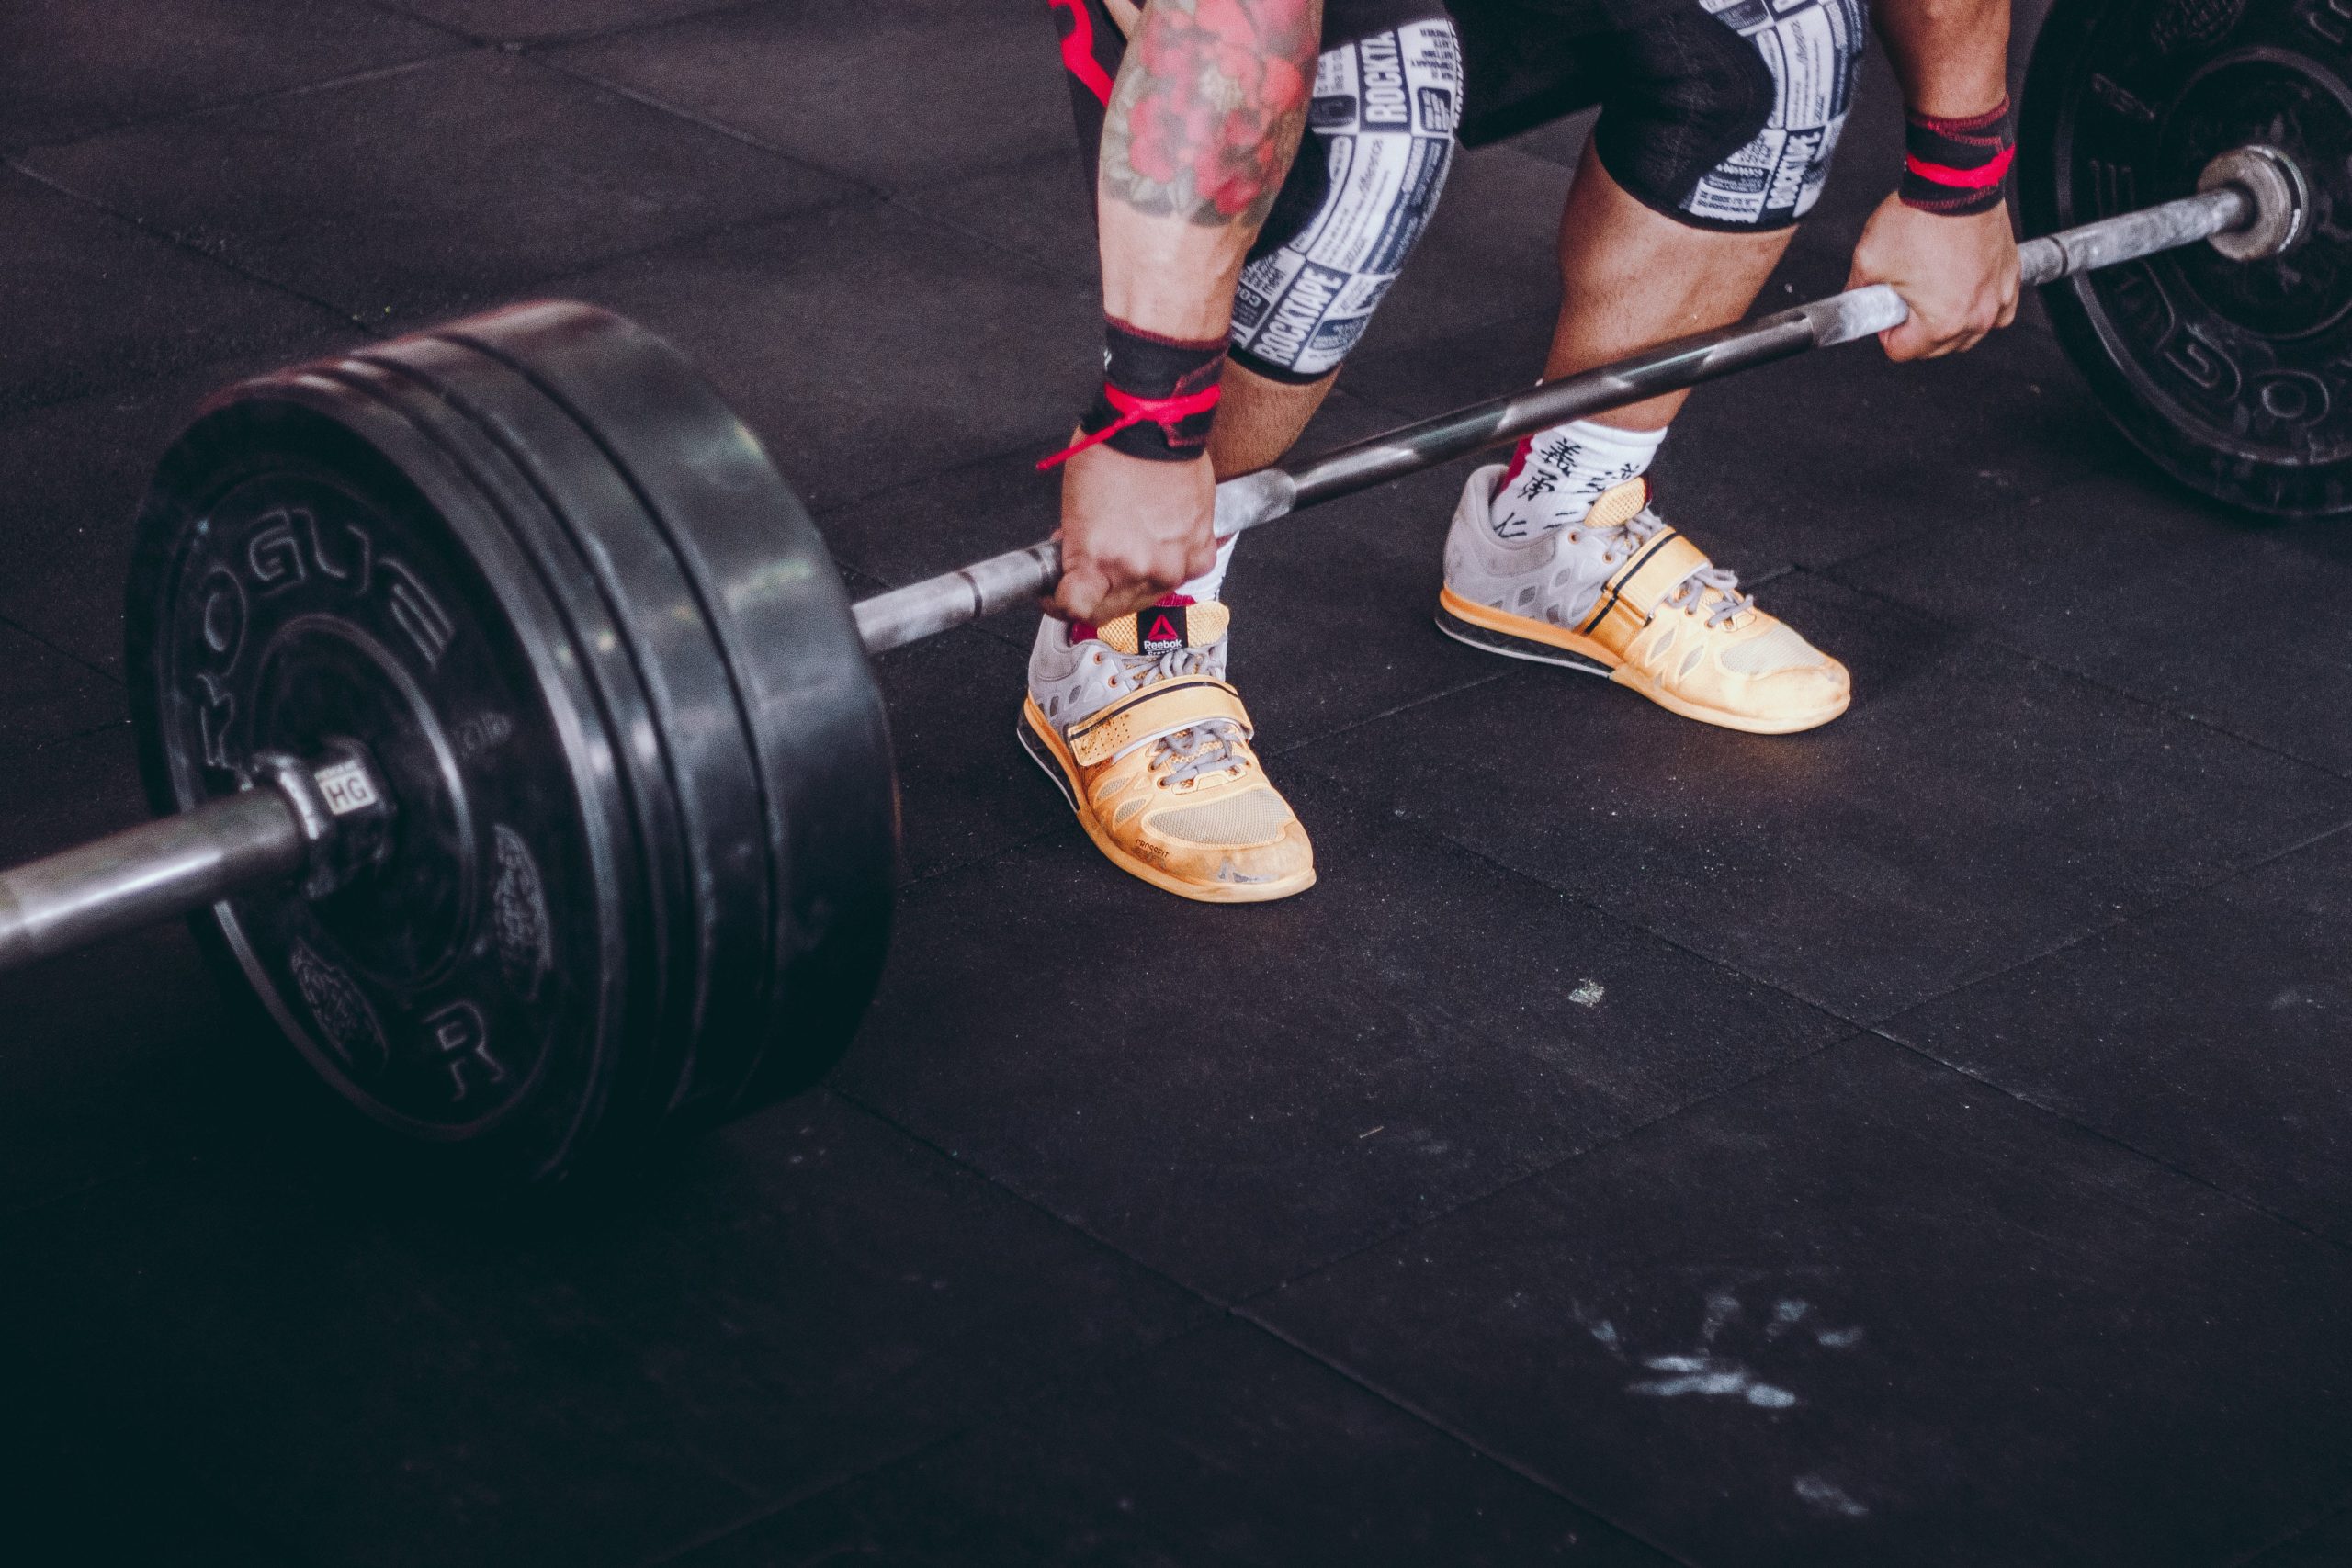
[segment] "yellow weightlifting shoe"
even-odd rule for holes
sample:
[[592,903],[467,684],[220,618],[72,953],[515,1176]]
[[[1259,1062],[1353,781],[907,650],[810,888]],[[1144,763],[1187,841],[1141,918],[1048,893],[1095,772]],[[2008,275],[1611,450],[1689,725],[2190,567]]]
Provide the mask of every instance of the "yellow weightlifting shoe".
[[1685,717],[1743,731],[1773,735],[1810,729],[1839,716],[1851,701],[1847,668],[1739,592],[1736,575],[1718,567],[1651,510],[1646,479],[1634,479],[1602,493],[1582,521],[1538,538],[1515,543],[1498,538],[1489,522],[1494,493],[1506,469],[1498,464],[1472,474],[1449,533],[1437,625],[1449,636],[1484,650],[1600,673]]
[[1266,902],[1303,892],[1316,881],[1311,844],[1302,825],[1267,778],[1250,746],[1252,722],[1234,689],[1224,681],[1229,614],[1221,603],[1195,604],[1171,596],[1154,607],[1098,627],[1069,626],[1047,618],[1040,627],[1029,667],[1029,688],[1017,733],[1024,748],[1061,789],[1090,838],[1115,865],[1149,884],[1186,898],[1216,903]]

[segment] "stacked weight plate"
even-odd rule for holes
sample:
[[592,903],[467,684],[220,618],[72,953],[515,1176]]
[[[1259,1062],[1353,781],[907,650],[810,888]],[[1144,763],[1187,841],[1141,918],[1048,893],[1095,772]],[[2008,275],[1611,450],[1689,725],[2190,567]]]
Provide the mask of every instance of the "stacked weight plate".
[[2343,241],[2352,216],[2352,6],[2344,0],[2059,0],[2041,30],[2028,79],[2018,165],[2024,220],[2036,231],[2076,224],[2189,194],[2214,156],[2252,142],[2284,152],[2308,186],[2308,238],[2278,256],[2245,263],[2207,245],[2189,246],[2070,278],[2044,294],[2062,344],[2125,434],[2173,477],[2227,503],[2278,516],[2352,512],[2352,252]]
[[159,807],[179,810],[240,786],[257,753],[357,739],[377,756],[401,811],[391,857],[352,888],[314,903],[288,892],[232,900],[198,923],[322,1078],[427,1161],[460,1177],[547,1179],[669,1131],[706,1123],[808,1083],[839,1055],[874,987],[887,938],[898,824],[885,720],[839,581],[807,517],[746,430],[676,354],[641,330],[585,306],[521,307],[237,387],[214,400],[164,461],[141,517],[130,623],[143,761]]

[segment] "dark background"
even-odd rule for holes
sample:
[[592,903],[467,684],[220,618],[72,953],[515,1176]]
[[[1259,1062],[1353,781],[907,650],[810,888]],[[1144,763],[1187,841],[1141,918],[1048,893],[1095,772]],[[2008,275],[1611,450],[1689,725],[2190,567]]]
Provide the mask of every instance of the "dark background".
[[[2314,1564],[2352,1561],[2352,1086],[2350,530],[2230,517],[2156,480],[2105,426],[2035,315],[1967,359],[1896,370],[1865,347],[1761,371],[1701,395],[1658,468],[1667,511],[1856,675],[1853,712],[1815,735],[1768,740],[1691,725],[1595,681],[1479,657],[1428,625],[1458,466],[1322,509],[1250,540],[1233,577],[1238,678],[1319,850],[1320,886],[1261,909],[1183,905],[1109,871],[1011,740],[1029,624],[1010,616],[886,658],[910,823],[901,929],[882,1001],[828,1086],[706,1140],[594,1206],[520,1222],[362,1200],[248,1103],[230,1011],[175,927],[0,980],[0,1558],[40,1563],[1915,1563]],[[1083,401],[1097,330],[1090,243],[1043,0],[8,0],[0,48],[0,862],[137,819],[119,649],[125,525],[153,457],[193,400],[229,378],[521,295],[572,295],[628,311],[690,351],[772,445],[862,594],[1048,532],[1055,490],[1029,470]],[[1532,378],[1551,311],[1549,243],[1580,125],[1464,157],[1436,228],[1309,445],[1362,434]],[[1876,64],[1833,189],[1769,297],[1826,293],[1896,164],[1898,102]]]

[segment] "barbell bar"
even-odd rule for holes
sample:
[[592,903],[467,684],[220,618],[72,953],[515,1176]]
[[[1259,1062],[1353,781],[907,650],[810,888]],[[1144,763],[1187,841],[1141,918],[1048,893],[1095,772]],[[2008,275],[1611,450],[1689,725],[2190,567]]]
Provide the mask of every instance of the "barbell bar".
[[[1450,412],[1333,450],[1292,469],[1272,468],[1220,482],[1216,495],[1216,532],[1225,536],[1570,420],[1619,408],[1814,350],[1859,341],[1905,323],[1909,309],[1895,289],[1882,284],[1857,288],[1750,321],[1665,343],[1605,366]],[[2199,194],[2024,243],[2018,247],[2022,286],[2031,287],[2205,241],[2259,231],[2251,260],[2279,254],[2301,238],[2308,218],[2302,180],[2282,153],[2253,145],[2215,160]],[[1061,576],[1058,547],[1048,540],[868,599],[855,607],[860,634],[871,652],[898,648],[1046,593]]]
[[[156,821],[0,874],[0,972],[163,919],[209,909],[198,933],[328,1084],[412,1147],[450,1152],[448,1172],[542,1179],[657,1133],[710,1122],[810,1082],[843,1050],[877,978],[896,854],[895,779],[867,657],[1035,598],[1060,576],[1051,540],[850,604],[805,514],[743,427],[672,350],[616,317],[581,306],[516,307],[240,385],[214,397],[164,459],[142,512],[127,615],[134,713]],[[1694,337],[1218,486],[1216,531],[1229,535],[1556,423],[1899,326],[1908,310],[1892,288],[1877,285]],[[2025,282],[2047,283],[2211,240],[2249,262],[2290,251],[2309,229],[2310,192],[2291,158],[2252,145],[2213,161],[2195,195],[2106,218],[2021,246]]]

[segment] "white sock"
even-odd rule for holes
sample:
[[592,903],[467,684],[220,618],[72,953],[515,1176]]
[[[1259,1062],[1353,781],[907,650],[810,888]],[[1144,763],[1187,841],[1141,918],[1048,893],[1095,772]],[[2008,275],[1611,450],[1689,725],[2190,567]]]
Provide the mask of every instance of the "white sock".
[[1490,515],[1497,536],[1513,542],[1539,538],[1582,519],[1600,493],[1644,474],[1666,436],[1666,431],[1630,431],[1580,420],[1566,423],[1522,440],[1494,501]]
[[1210,603],[1217,600],[1239,536],[1237,532],[1220,540],[1215,563],[1204,575],[1180,586],[1175,592],[1198,603]]

